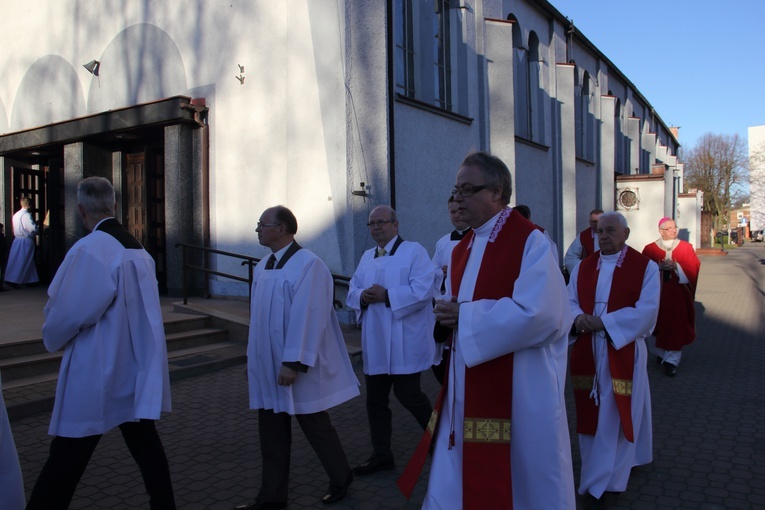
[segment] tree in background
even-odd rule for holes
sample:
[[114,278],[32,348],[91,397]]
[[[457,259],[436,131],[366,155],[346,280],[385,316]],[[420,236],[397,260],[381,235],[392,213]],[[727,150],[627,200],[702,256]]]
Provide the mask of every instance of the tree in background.
[[685,155],[684,163],[686,187],[701,189],[704,194],[704,209],[712,212],[715,216],[715,229],[718,230],[727,224],[728,213],[731,209],[732,204],[744,194],[749,175],[748,168],[749,163],[746,144],[737,134],[725,135],[705,133]]

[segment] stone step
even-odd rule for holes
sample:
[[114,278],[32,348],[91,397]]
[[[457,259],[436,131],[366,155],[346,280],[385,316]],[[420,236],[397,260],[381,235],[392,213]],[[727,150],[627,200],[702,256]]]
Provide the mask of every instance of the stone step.
[[[246,362],[246,345],[237,342],[222,341],[190,347],[181,348],[168,352],[168,363],[170,380],[175,381],[226,368]],[[53,406],[57,381],[57,372],[40,374],[13,380],[7,382],[3,371],[3,394],[10,419],[14,420],[35,414],[50,411]]]
[[[4,384],[19,379],[27,378],[48,373],[57,373],[63,356],[63,351],[50,353],[45,350],[41,340],[27,341],[30,346],[25,346],[19,352],[43,350],[34,354],[18,355],[4,359],[0,359],[0,371],[2,375]],[[193,348],[227,341],[227,330],[220,328],[203,328],[166,334],[167,349],[169,353],[173,351]],[[186,327],[203,325],[204,321],[195,320],[187,323]],[[41,349],[34,349],[33,346],[42,346]]]
[[[209,315],[184,313],[163,310],[163,318],[168,354],[168,365],[171,381],[177,380],[244,363],[246,359],[246,346],[243,342],[231,342],[225,325],[216,320],[215,326],[211,325],[214,320]],[[0,369],[3,379],[3,393],[9,415],[14,419],[52,410],[60,364],[64,351],[52,353],[46,351],[41,338],[14,342],[0,347]]]

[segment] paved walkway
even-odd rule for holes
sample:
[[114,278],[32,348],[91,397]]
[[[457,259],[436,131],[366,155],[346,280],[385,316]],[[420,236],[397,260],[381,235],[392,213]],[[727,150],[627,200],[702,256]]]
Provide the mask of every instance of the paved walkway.
[[[765,361],[765,244],[759,243],[732,250],[727,257],[703,256],[698,296],[698,341],[685,350],[677,378],[667,378],[651,358],[649,373],[653,398],[654,463],[634,469],[626,493],[605,496],[610,509],[701,509],[708,510],[765,508],[765,383],[762,369]],[[247,410],[247,391],[242,367],[236,367],[172,384],[173,410],[157,424],[168,453],[179,509],[227,509],[256,495],[261,470],[256,413]],[[118,432],[112,431],[103,438],[74,497],[72,509],[114,509],[149,508],[140,476]],[[398,468],[393,471],[354,480],[347,499],[333,506],[338,509],[414,509],[420,506],[426,488],[422,480],[409,503],[398,493],[394,482],[421,434],[414,419],[393,399],[395,452]],[[323,508],[318,501],[329,483],[313,452],[295,424],[289,509]],[[29,492],[47,456],[49,413],[11,422]],[[352,465],[364,461],[370,452],[363,396],[335,408],[331,414]],[[39,310],[13,311],[14,291],[0,293],[0,317],[5,338],[16,314],[29,313],[23,325],[40,316]],[[423,373],[423,387],[434,400],[439,387],[429,372]],[[579,454],[574,435],[575,472],[578,482]],[[569,417],[573,427],[573,407],[569,397]],[[356,371],[363,384],[359,366]]]

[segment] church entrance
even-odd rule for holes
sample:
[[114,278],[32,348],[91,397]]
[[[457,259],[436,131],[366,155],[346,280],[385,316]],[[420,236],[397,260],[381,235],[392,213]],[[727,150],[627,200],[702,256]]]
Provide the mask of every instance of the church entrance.
[[155,261],[157,277],[160,292],[165,293],[167,285],[165,234],[165,207],[164,168],[162,152],[149,149],[144,152],[126,154],[126,160],[124,193],[126,221],[125,225],[129,232],[140,242]]

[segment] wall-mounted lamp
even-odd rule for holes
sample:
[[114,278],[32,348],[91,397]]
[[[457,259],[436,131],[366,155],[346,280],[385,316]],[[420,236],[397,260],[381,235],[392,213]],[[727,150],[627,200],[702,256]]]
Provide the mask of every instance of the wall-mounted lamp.
[[368,192],[364,182],[360,182],[360,190],[352,190],[351,193],[353,196],[357,196],[368,197],[370,196]]
[[100,62],[96,60],[91,60],[91,61],[85,64],[83,64],[83,67],[89,72],[95,76],[99,76],[99,74]]

